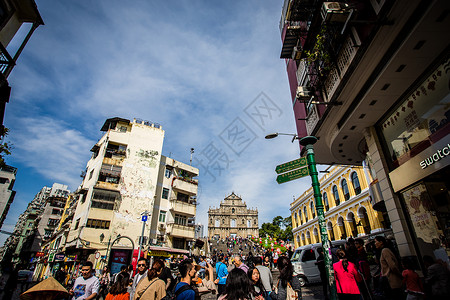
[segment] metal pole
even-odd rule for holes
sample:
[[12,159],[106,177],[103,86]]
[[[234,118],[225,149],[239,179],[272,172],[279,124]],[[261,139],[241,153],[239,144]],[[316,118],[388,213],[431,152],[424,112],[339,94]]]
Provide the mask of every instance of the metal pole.
[[[138,255],[137,261],[138,260],[139,262],[140,256],[140,255],[142,247],[144,234],[145,230],[145,226],[147,218],[146,217],[148,216],[148,212],[146,211],[142,214],[143,216],[143,223],[142,230],[139,242]],[[145,219],[144,217],[145,215]]]
[[326,269],[330,294],[330,300],[337,300],[337,294],[335,282],[334,277],[334,272],[332,267],[331,244],[328,238],[327,230],[325,222],[324,209],[322,201],[322,197],[320,189],[320,184],[318,178],[318,172],[316,166],[314,150],[313,145],[317,142],[317,138],[313,136],[308,136],[300,139],[300,144],[305,147],[309,172],[312,182],[312,186],[314,194],[316,210],[317,211],[320,233],[323,247],[325,267]]

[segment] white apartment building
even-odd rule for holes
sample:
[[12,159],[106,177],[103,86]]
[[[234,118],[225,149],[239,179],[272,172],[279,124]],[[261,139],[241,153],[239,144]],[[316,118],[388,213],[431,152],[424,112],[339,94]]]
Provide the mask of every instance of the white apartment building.
[[195,205],[192,198],[197,192],[197,186],[192,177],[198,176],[198,170],[192,167],[161,155],[165,132],[159,124],[137,119],[131,120],[119,118],[106,119],[101,129],[105,133],[91,150],[93,154],[87,165],[85,176],[79,190],[78,202],[65,247],[65,253],[77,255],[79,261],[87,259],[93,260],[97,269],[104,263],[111,262],[112,271],[120,268],[119,264],[131,264],[130,256],[136,256],[143,225],[142,216],[145,211],[149,214],[144,229],[144,245],[143,250],[147,250],[147,244],[158,244],[171,247],[185,248],[187,241],[194,237],[194,229],[188,227],[188,221],[195,216]]
[[152,218],[153,223],[150,237],[153,244],[180,249],[187,249],[188,243],[194,239],[195,235],[195,227],[194,227],[196,211],[198,186],[198,180],[193,178],[199,175],[198,169],[168,157],[162,156],[159,172],[159,178],[156,191],[155,205],[153,209],[153,215],[159,218]]

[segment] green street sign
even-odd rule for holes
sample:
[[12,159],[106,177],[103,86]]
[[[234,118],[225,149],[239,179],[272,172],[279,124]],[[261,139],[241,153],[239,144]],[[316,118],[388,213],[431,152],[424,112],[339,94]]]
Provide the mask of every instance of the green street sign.
[[310,175],[309,174],[308,167],[304,167],[290,172],[279,175],[278,175],[276,180],[278,184],[284,183],[290,181]]
[[283,173],[289,171],[303,167],[307,165],[307,161],[306,157],[303,157],[298,159],[282,164],[277,166],[275,170],[277,174]]

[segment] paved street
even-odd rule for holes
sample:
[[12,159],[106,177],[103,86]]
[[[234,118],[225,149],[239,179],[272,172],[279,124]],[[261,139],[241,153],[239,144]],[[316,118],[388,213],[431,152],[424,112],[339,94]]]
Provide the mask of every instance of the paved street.
[[[302,290],[303,299],[305,300],[324,299],[323,292],[321,284],[312,284],[305,286]],[[217,298],[216,295],[208,294],[201,297],[202,300],[212,300]],[[277,282],[279,273],[276,269],[272,272],[274,283],[276,283]]]

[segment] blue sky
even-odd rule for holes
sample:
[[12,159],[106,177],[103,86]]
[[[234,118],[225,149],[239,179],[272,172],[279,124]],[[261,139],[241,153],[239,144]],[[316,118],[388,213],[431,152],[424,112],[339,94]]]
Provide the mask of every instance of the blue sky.
[[[11,98],[6,110],[5,124],[10,130],[9,141],[14,144],[13,154],[7,158],[7,163],[18,168],[15,188],[17,195],[3,226],[3,230],[12,230],[19,216],[42,186],[50,186],[55,182],[66,184],[74,191],[81,182],[80,174],[90,157],[90,148],[101,136],[100,128],[106,118],[114,117],[146,119],[161,124],[166,133],[163,154],[188,164],[191,147],[195,148],[194,158],[203,162],[208,149],[217,149],[220,153],[222,170],[210,168],[210,174],[194,163],[200,170],[199,203],[196,221],[206,224],[208,206],[218,206],[221,200],[233,191],[244,199],[250,207],[258,207],[260,223],[271,221],[276,215],[288,216],[290,203],[310,186],[310,179],[306,178],[280,185],[275,182],[275,165],[298,158],[299,149],[296,143],[292,144],[288,136],[269,141],[264,139],[265,134],[276,132],[296,132],[284,60],[279,59],[281,48],[280,32],[278,28],[283,1],[108,1],[57,1],[35,0],[45,24],[37,29],[22,54],[9,79],[12,90]],[[244,135],[237,138],[229,134],[235,129]],[[17,44],[13,42],[8,49],[12,51]],[[0,244],[7,237],[1,233]]]

